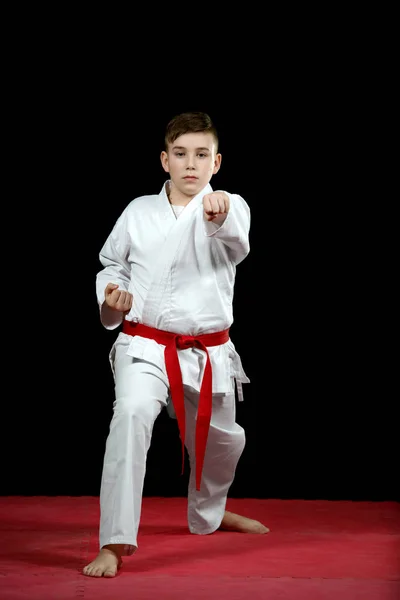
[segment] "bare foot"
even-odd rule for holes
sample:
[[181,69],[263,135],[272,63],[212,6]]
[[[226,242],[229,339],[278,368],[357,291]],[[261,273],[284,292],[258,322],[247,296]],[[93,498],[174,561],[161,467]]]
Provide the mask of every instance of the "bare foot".
[[103,547],[95,559],[83,568],[83,574],[92,577],[115,577],[119,568],[122,566],[122,562],[120,553],[122,549],[122,545],[109,545]]
[[268,528],[258,521],[241,516],[231,512],[225,511],[221,524],[219,528],[226,531],[235,531],[245,533],[264,534],[270,531]]

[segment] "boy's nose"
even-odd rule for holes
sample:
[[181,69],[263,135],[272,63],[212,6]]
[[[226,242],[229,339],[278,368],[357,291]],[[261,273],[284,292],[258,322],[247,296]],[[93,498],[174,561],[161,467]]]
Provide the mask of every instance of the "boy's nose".
[[195,164],[194,166],[195,161],[194,157],[190,155],[188,155],[187,158],[187,166],[186,168],[191,170],[195,168]]

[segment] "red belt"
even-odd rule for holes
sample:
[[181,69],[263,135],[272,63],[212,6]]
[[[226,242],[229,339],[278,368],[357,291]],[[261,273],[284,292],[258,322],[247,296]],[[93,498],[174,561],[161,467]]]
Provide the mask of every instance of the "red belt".
[[195,336],[188,336],[169,332],[157,329],[135,322],[124,320],[122,332],[126,334],[139,336],[155,340],[159,344],[165,345],[165,363],[170,386],[170,392],[177,419],[182,445],[182,474],[184,469],[185,425],[185,414],[184,397],[182,377],[177,350],[195,347],[204,350],[207,357],[202,384],[200,390],[196,427],[196,488],[199,492],[212,409],[212,369],[207,347],[220,345],[226,343],[229,339],[229,329],[220,332]]

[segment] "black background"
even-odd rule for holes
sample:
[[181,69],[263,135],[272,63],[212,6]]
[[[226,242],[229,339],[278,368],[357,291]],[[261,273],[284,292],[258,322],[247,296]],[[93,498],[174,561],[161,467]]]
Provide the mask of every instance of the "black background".
[[[240,98],[228,87],[202,94],[170,94],[167,76],[158,89],[121,88],[115,81],[92,81],[82,68],[73,88],[58,80],[29,105],[21,100],[14,119],[20,160],[16,187],[4,210],[7,245],[4,276],[6,299],[4,326],[3,457],[2,494],[51,495],[98,495],[104,449],[111,413],[114,389],[107,356],[118,331],[108,332],[100,325],[95,290],[99,251],[122,209],[137,195],[159,193],[166,176],[159,161],[165,126],[170,117],[184,110],[208,111],[219,132],[223,166],[210,185],[242,195],[252,208],[251,254],[238,268],[231,335],[251,382],[244,386],[245,401],[237,406],[237,421],[246,429],[247,443],[230,493],[234,497],[392,500],[398,497],[395,397],[388,380],[395,361],[379,337],[387,319],[382,308],[383,286],[375,249],[375,231],[364,224],[366,182],[357,181],[360,157],[356,107],[326,88],[305,86],[294,80],[262,95],[256,89]],[[186,495],[187,474],[180,476],[180,446],[175,423],[162,412],[155,425],[145,481],[145,495]]]

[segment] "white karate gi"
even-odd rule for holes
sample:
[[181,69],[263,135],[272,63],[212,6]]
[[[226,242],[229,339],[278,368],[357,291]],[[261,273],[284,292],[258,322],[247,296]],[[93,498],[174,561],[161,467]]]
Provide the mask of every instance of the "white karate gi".
[[[177,218],[167,197],[168,181],[158,195],[141,196],[131,201],[119,218],[100,252],[100,260],[104,268],[97,275],[96,286],[101,322],[108,329],[114,329],[122,323],[123,313],[111,310],[104,302],[104,291],[109,282],[133,294],[133,307],[126,318],[162,330],[191,336],[218,332],[229,328],[233,322],[232,305],[236,267],[249,253],[250,210],[243,197],[230,193],[230,211],[221,227],[204,218],[202,199],[204,195],[213,191],[209,184],[188,204]],[[125,555],[136,551],[147,453],[155,420],[164,406],[173,417],[164,357],[164,346],[152,340],[137,336],[133,337],[120,332],[111,351],[110,360],[115,380],[114,412],[106,445],[100,495],[100,547],[109,544],[125,544]],[[208,348],[212,369],[213,407],[200,491],[195,488],[195,425],[197,404],[205,363],[205,352],[194,347],[178,351],[185,394],[186,428],[186,445],[191,467],[188,495],[188,522],[191,533],[208,534],[218,529],[224,514],[228,490],[233,481],[236,466],[245,445],[245,432],[235,421],[235,379],[241,400],[241,384],[249,382],[233,343],[229,342]]]

